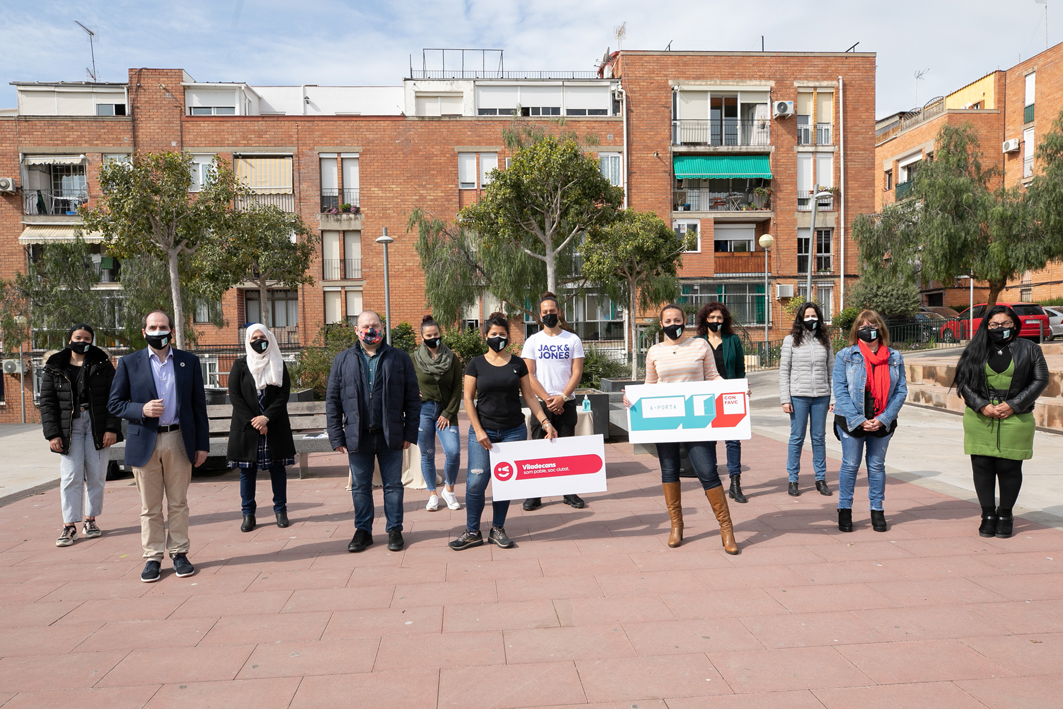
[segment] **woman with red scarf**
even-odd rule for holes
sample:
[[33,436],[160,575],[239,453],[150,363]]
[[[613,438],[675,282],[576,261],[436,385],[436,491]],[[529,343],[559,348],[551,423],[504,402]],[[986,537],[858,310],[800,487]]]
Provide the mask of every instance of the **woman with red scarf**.
[[843,455],[839,478],[838,524],[841,532],[853,532],[852,508],[856,476],[866,449],[866,459],[872,527],[877,532],[885,532],[887,528],[883,507],[885,488],[885,456],[889,442],[896,428],[898,414],[905,401],[907,390],[903,359],[899,352],[889,348],[889,332],[881,316],[873,310],[863,310],[855,321],[849,337],[849,345],[836,355],[833,377],[835,404],[835,433],[842,443]]

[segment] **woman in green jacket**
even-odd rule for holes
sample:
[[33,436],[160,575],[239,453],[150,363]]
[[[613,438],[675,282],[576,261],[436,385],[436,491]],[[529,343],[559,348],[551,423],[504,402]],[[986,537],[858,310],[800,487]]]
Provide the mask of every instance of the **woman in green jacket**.
[[[696,328],[697,336],[707,341],[713,353],[717,369],[724,379],[742,379],[746,377],[743,350],[740,337],[733,332],[731,314],[726,306],[719,302],[710,302],[701,308],[696,319]],[[747,499],[741,488],[741,445],[739,440],[725,440],[727,463],[730,480],[729,496],[739,503],[746,503]],[[713,447],[715,450],[715,441],[711,441]]]
[[422,400],[418,439],[421,456],[421,469],[430,496],[426,509],[433,512],[439,508],[439,498],[436,493],[435,439],[438,434],[445,455],[443,500],[451,511],[460,509],[454,490],[460,463],[460,439],[457,423],[457,414],[463,391],[462,370],[458,357],[441,341],[440,327],[430,315],[425,315],[421,324],[422,343],[415,352],[413,358]]

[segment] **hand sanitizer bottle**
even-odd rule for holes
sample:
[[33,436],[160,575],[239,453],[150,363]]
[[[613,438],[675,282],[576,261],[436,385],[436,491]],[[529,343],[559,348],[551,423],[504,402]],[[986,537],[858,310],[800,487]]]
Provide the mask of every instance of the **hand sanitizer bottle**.
[[582,406],[582,410],[585,412],[591,412],[591,403],[587,395],[585,394],[581,402]]

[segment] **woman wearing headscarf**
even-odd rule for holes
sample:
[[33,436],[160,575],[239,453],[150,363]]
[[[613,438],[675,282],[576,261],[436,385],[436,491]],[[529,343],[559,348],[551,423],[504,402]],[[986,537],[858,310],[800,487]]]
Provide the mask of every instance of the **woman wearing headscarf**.
[[102,511],[109,447],[121,439],[121,420],[108,413],[107,402],[115,371],[107,353],[93,344],[95,330],[87,324],[77,324],[68,331],[65,348],[47,358],[41,382],[40,409],[44,435],[52,451],[60,454],[60,491],[64,527],[56,542],[59,547],[71,546],[77,538],[77,523],[84,520],[83,531],[86,538],[100,537],[102,533],[95,520]]
[[287,408],[290,389],[290,378],[275,337],[263,324],[253,324],[246,329],[246,356],[236,359],[229,375],[229,395],[233,410],[227,454],[231,467],[241,468],[241,492],[243,520],[241,531],[250,533],[256,526],[256,478],[258,469],[269,469],[277,527],[289,527],[286,509],[286,465],[294,465],[295,448]]
[[421,469],[429,495],[426,510],[435,511],[439,509],[439,497],[436,493],[435,441],[438,436],[445,454],[443,499],[450,510],[461,509],[454,490],[460,465],[460,439],[457,415],[463,393],[461,362],[442,340],[439,325],[431,315],[425,315],[421,323],[422,345],[417,348],[413,357],[422,403],[419,423],[418,446],[421,452]]
[[[1033,417],[1034,405],[1049,383],[1049,371],[1040,345],[1017,337],[1022,324],[1014,309],[998,305],[989,309],[957,364],[954,384],[967,406],[963,417],[964,453],[971,456],[975,488],[982,512],[979,534],[983,537],[1009,538],[1013,532],[1013,508],[1022,485],[1022,461],[1031,458],[1036,424]],[[999,507],[995,504],[999,484]]]

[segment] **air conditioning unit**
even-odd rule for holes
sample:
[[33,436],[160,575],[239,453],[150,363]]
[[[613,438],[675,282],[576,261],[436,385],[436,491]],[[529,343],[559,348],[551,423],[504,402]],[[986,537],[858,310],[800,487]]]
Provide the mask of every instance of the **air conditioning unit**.
[[1020,147],[1020,139],[1014,138],[1004,141],[1002,145],[1002,152],[1006,154],[1019,151]]
[[0,193],[15,193],[16,187],[14,178],[8,177],[0,177]]
[[21,374],[25,372],[24,362],[20,359],[9,359],[7,360],[3,360],[2,364],[3,372],[6,374]]
[[777,101],[773,103],[773,116],[776,118],[781,118],[791,116],[795,114],[794,103],[793,101]]
[[776,284],[776,299],[787,298],[794,298],[794,284]]

